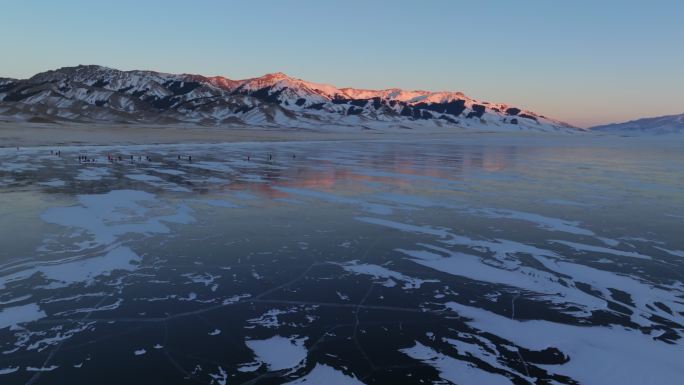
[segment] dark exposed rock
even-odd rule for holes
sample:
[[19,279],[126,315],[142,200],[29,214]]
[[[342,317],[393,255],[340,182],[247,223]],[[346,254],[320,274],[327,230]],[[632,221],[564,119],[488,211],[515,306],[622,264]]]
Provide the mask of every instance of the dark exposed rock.
[[8,83],[1,85],[0,86],[0,92],[5,92],[11,90],[15,85],[15,83],[13,82],[8,82]]
[[505,111],[507,115],[511,115],[513,116],[517,115],[522,111],[518,108],[512,107],[508,108]]
[[472,106],[472,110],[467,116],[467,118],[471,118],[475,117],[480,118],[482,117],[486,109],[487,108],[483,105],[477,104],[473,104]]
[[449,122],[454,124],[458,124],[459,122],[458,120],[454,119],[447,115],[442,115],[438,118],[444,120],[445,120]]
[[245,113],[250,111],[256,107],[250,106],[245,106],[247,105],[239,107],[233,111],[236,113]]
[[361,114],[364,110],[362,108],[354,107],[356,106],[351,106],[347,111],[347,115],[357,115]]
[[456,116],[460,115],[466,108],[465,105],[465,100],[459,100],[461,99],[443,103],[419,103],[415,104],[416,108],[426,109],[432,111],[444,114],[444,113]]
[[150,103],[153,107],[157,109],[162,110],[170,108],[176,104],[180,100],[174,96],[166,96],[161,98],[151,97],[144,100]]
[[100,79],[91,85],[92,87],[101,88],[107,86],[110,82],[103,79]]
[[347,104],[349,100],[343,98],[337,97],[334,98],[330,101],[335,104]]
[[25,99],[29,97],[37,94],[43,91],[39,89],[32,92],[24,92],[32,88],[31,86],[27,86],[12,91],[12,92],[6,95],[3,101],[10,102],[17,102]]
[[325,103],[316,103],[311,105],[307,108],[318,110],[322,110],[324,107]]
[[248,94],[263,101],[270,103],[279,104],[279,97],[282,92],[288,88],[284,88],[280,90],[270,93],[271,87],[265,87],[252,92]]
[[131,95],[136,98],[139,98],[144,95],[150,90],[148,89],[144,90],[140,90],[132,92]]
[[172,81],[168,81],[163,84],[163,86],[171,91],[176,95],[184,95],[201,86],[201,84],[197,82],[192,82]]

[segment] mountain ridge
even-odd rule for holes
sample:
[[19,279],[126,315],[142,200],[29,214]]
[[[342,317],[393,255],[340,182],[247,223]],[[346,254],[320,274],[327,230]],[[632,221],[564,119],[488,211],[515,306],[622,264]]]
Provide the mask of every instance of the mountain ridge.
[[174,74],[145,70],[124,71],[97,65],[80,65],[73,67],[64,67],[39,73],[27,79],[0,78],[0,119],[16,121],[39,119],[51,121],[71,121],[169,124],[174,123],[191,123],[210,126],[233,125],[308,128],[326,125],[372,128],[395,127],[403,128],[446,127],[453,126],[489,130],[576,131],[581,129],[533,112],[502,103],[492,103],[473,99],[458,91],[430,91],[393,88],[378,90],[344,87],[306,81],[278,72],[248,79],[236,80],[221,76],[206,76],[194,74]]
[[684,133],[684,113],[680,114],[668,115],[661,116],[642,118],[624,122],[608,124],[591,127],[589,131],[611,133],[638,134],[665,134]]

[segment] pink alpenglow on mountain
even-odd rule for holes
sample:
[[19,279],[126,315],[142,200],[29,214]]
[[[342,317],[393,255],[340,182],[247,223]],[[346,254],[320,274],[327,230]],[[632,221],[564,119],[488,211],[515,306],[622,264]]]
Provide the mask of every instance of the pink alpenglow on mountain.
[[281,73],[274,73],[255,78],[242,80],[186,74],[170,74],[151,71],[124,71],[93,65],[81,65],[43,72],[24,80],[0,78],[0,120],[21,121],[63,121],[164,124],[188,123],[212,126],[221,125],[312,128],[319,127],[361,127],[369,129],[399,128],[408,129],[457,127],[492,131],[518,131],[523,130],[576,132],[580,129],[526,110],[504,104],[486,102],[473,99],[460,92],[439,92],[395,89],[375,90],[343,88],[296,79]]

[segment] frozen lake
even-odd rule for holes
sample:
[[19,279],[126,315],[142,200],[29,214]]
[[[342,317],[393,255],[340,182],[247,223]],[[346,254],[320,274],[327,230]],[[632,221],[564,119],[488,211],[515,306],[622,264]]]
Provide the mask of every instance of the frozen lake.
[[487,384],[684,384],[684,140],[605,137],[484,136],[440,141],[331,142],[0,149],[0,384],[13,384],[391,384],[426,383]]

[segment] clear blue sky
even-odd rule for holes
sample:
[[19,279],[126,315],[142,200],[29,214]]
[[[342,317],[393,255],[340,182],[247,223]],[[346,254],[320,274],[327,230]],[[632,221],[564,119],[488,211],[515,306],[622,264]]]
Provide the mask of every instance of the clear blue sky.
[[123,0],[111,1],[87,0],[0,0],[0,76],[24,78],[48,69],[79,64],[99,64],[122,69],[142,69],[244,78],[279,71],[308,80],[343,86],[374,88],[396,87],[435,90],[460,90],[475,98],[518,105],[581,126],[665,114],[684,113],[684,1],[631,0],[559,1],[470,1],[275,0],[223,1]]

